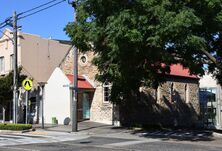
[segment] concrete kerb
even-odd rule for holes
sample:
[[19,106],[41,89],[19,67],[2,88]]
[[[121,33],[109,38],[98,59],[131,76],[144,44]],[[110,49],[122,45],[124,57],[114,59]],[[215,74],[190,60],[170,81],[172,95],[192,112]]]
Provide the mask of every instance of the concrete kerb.
[[219,137],[222,138],[222,134],[221,133],[213,132],[213,136],[215,137]]
[[64,131],[51,130],[43,129],[36,129],[36,131],[30,131],[29,134],[42,135],[65,135],[69,134],[75,136],[82,136],[80,135],[84,136],[82,135],[87,136],[85,135],[89,136],[94,134],[93,133],[85,132],[78,132]]
[[11,130],[0,130],[0,133],[7,134],[14,134],[12,133],[16,134],[20,134],[23,133],[32,132],[36,130],[30,129],[28,130],[23,130],[19,131]]

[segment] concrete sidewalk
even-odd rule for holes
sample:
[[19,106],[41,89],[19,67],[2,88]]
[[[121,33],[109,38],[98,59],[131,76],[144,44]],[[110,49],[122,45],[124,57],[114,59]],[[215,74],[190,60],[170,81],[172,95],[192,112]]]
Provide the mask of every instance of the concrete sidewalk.
[[[123,129],[119,127],[116,127],[112,125],[103,124],[90,121],[83,121],[78,123],[78,132],[92,134],[102,134],[113,133],[117,133],[123,131]],[[41,124],[37,124],[39,125],[33,125],[33,129],[34,127],[37,131],[40,130],[50,131],[63,132],[71,132],[71,125],[57,125],[45,124],[44,129],[41,128]]]
[[[161,130],[157,130],[145,131],[147,130],[138,131],[134,129],[130,129],[112,126],[112,125],[103,124],[90,121],[84,121],[78,123],[78,131],[77,133],[73,133],[71,134],[80,135],[94,136],[107,137],[123,138],[140,139],[145,139],[149,138],[158,139],[168,139],[185,140],[206,141],[208,141],[214,139],[214,137],[218,137],[222,138],[222,134],[211,131],[201,130],[200,131],[194,130],[173,130],[167,131]],[[52,133],[65,133],[63,134],[71,133],[71,125],[50,125],[46,124],[44,129],[41,128],[41,125],[33,125],[34,128],[36,128],[36,133],[42,133],[46,132],[47,134]]]

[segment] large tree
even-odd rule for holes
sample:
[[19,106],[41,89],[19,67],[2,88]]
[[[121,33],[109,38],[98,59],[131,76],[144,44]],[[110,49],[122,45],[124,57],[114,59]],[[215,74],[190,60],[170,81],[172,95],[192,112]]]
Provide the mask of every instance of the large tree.
[[[9,102],[12,101],[13,95],[13,72],[10,72],[10,73],[2,77],[0,75],[0,105],[2,106],[6,106],[8,101]],[[20,73],[21,69],[19,69],[18,84],[19,87],[21,87],[21,85],[22,81],[28,76],[23,75]]]
[[74,45],[81,51],[85,51],[92,50],[98,55],[94,60],[95,65],[97,65],[99,70],[98,79],[103,82],[106,81],[112,83],[112,100],[125,100],[137,95],[138,90],[141,85],[155,86],[164,80],[165,74],[170,73],[169,65],[176,63],[181,63],[184,67],[188,67],[192,73],[200,75],[204,74],[204,64],[208,64],[209,71],[215,75],[220,83],[222,83],[222,60],[222,0],[76,0],[73,4],[76,10],[76,21],[68,24],[65,30],[72,40]]

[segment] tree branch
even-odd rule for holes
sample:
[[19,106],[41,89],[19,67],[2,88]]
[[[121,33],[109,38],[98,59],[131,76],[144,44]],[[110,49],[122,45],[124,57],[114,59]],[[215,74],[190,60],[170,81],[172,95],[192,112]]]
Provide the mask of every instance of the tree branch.
[[212,56],[209,52],[203,49],[200,49],[200,51],[206,55],[210,61],[216,65],[216,67],[219,67],[217,68],[222,69],[222,67],[220,63],[218,62],[216,58]]

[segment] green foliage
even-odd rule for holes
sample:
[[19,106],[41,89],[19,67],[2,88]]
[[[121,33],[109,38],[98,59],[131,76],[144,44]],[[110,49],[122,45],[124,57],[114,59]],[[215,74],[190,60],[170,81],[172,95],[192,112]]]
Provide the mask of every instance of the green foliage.
[[1,123],[0,126],[0,130],[13,130],[18,131],[23,130],[27,130],[32,128],[32,125],[30,124],[14,124],[6,123],[8,124],[4,123]]
[[[13,72],[10,72],[9,74],[3,77],[0,77],[0,104],[4,106],[7,102],[12,100],[13,94]],[[22,81],[27,77],[24,75],[22,75],[20,74],[21,70],[20,68],[19,71],[19,75],[18,82],[18,86],[21,87],[21,85]]]
[[[204,63],[208,62],[210,71],[214,73],[222,84],[221,70],[214,72],[216,67],[221,64],[222,53],[221,49],[222,37],[222,0],[184,0],[182,1],[176,0],[88,0],[78,0],[75,2],[76,12],[76,17],[77,21],[73,23],[69,23],[65,29],[75,45],[82,51],[92,50],[98,55],[94,60],[94,64],[98,66],[99,72],[97,78],[102,82],[107,81],[113,83],[111,99],[116,100],[120,98],[129,98],[136,95],[140,86],[143,85],[155,86],[165,80],[164,75],[170,72],[170,65],[176,63],[180,63],[189,68],[192,73],[200,75],[204,73],[203,67]],[[215,63],[203,52],[206,51],[216,59]],[[166,64],[163,67],[162,63]]]

